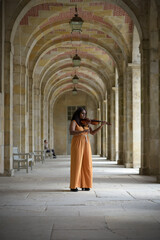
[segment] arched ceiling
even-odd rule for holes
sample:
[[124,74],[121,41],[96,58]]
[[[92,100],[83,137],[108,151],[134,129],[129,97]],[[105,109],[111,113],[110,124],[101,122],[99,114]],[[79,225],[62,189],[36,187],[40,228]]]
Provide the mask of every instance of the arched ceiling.
[[[76,88],[94,96],[99,101],[105,98],[106,92],[112,88],[115,84],[115,69],[116,67],[120,76],[122,72],[123,61],[131,61],[132,45],[133,23],[131,19],[125,11],[117,5],[109,3],[105,1],[76,1],[76,3],[69,1],[55,1],[57,0],[43,1],[38,1],[32,1],[32,5],[25,14],[21,18],[14,40],[15,51],[15,55],[21,57],[22,64],[28,67],[30,79],[32,79],[34,86],[41,88],[42,95],[48,100],[53,102],[57,95],[73,89],[72,77],[76,73],[80,80],[76,86]],[[81,33],[71,33],[69,22],[75,14],[75,3],[77,6],[78,14],[84,21]],[[81,66],[75,68],[71,60],[76,53],[81,57]],[[17,47],[19,43],[21,50]]]

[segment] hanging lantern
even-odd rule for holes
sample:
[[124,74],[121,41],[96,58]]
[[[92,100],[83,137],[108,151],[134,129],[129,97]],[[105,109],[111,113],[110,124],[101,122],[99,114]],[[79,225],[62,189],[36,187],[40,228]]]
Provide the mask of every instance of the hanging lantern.
[[80,66],[81,60],[82,59],[78,56],[77,52],[76,54],[73,58],[72,60],[74,67]]
[[72,78],[72,82],[75,84],[77,84],[79,80],[79,77],[75,74],[76,75]]
[[74,87],[72,91],[72,94],[75,95],[77,94],[77,89]]
[[82,32],[82,30],[81,30],[83,22],[84,22],[81,17],[78,16],[77,6],[76,8],[75,6],[75,16],[71,19],[69,23],[71,27],[72,31],[71,33],[74,32]]

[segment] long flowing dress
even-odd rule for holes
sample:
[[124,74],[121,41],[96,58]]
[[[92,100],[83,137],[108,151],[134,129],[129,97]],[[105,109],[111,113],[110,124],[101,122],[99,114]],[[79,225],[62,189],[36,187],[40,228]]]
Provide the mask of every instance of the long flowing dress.
[[[90,143],[89,138],[87,133],[82,133],[79,135],[74,135],[72,139],[71,146],[71,163],[70,182],[70,188],[73,189],[78,188],[76,187],[83,188],[92,188],[92,156]],[[75,130],[78,131],[83,131],[84,129],[76,123],[76,127]]]

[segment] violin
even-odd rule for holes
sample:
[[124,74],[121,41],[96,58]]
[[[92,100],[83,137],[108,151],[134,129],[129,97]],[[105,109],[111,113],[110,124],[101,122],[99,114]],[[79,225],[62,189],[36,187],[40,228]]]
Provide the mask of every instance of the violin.
[[[85,126],[89,124],[96,125],[97,125],[102,122],[104,122],[104,121],[92,119],[92,120],[88,118],[84,118],[86,119],[81,119],[81,123]],[[106,122],[107,125],[111,125],[111,123]]]

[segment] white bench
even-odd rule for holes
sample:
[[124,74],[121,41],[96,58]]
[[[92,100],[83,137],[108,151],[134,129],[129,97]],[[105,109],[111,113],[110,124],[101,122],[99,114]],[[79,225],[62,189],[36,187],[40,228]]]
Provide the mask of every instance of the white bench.
[[39,151],[34,151],[34,159],[35,163],[37,161],[42,161],[42,164],[45,160],[45,151],[43,151],[37,150]]
[[[31,153],[19,153],[18,148],[19,147],[13,147],[13,167],[14,169],[18,169],[18,171],[21,169],[26,169],[27,174],[28,173],[28,169],[30,166],[32,171],[32,164],[34,160],[34,159]],[[17,163],[17,167],[16,168],[15,163]]]
[[[43,150],[45,151],[45,158],[49,158],[48,157],[52,158],[52,153],[51,149],[47,149]],[[46,151],[49,150],[49,152]]]

